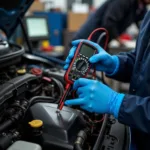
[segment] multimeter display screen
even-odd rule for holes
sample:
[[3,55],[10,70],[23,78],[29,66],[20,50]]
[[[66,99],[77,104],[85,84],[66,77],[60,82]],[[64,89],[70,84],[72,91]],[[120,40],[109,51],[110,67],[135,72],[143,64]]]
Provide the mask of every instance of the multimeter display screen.
[[84,43],[81,47],[80,52],[80,54],[82,54],[87,57],[91,57],[94,53],[95,49],[90,46],[89,46],[85,44]]

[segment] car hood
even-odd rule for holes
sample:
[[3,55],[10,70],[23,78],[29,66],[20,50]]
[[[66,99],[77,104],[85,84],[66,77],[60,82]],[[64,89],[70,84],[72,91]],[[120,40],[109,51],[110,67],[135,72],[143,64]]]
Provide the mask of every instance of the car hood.
[[19,23],[19,19],[24,17],[24,16],[26,12],[29,8],[33,2],[35,0],[2,0],[4,1],[0,2],[0,29],[2,29],[6,34],[8,38],[12,35]]

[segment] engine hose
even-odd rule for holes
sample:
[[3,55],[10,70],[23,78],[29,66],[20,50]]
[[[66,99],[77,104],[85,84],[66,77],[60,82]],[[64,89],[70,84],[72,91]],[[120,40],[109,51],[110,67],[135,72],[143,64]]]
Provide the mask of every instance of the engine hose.
[[58,100],[57,100],[51,97],[41,96],[35,96],[37,97],[32,97],[34,98],[30,99],[29,104],[29,106],[31,106],[36,103],[40,101],[41,102],[46,102],[44,101],[51,103],[57,103],[60,101]]
[[93,150],[98,150],[101,142],[102,140],[103,135],[104,137],[103,133],[104,134],[107,123],[108,119],[108,115],[105,115],[105,117],[100,131],[98,137],[94,146]]
[[0,125],[0,133],[1,133],[10,127],[15,123],[20,120],[20,119],[24,114],[24,110],[21,110],[19,111],[11,116],[12,117],[8,118],[8,120],[4,122]]
[[28,111],[31,106],[37,103],[55,103],[56,104],[60,101],[58,100],[57,100],[51,97],[41,96],[35,96],[37,97],[33,97],[33,98],[29,100],[29,103],[27,108],[25,112],[26,115]]
[[4,122],[5,123],[0,124],[0,133],[1,133],[11,126],[14,122],[14,121],[10,119]]
[[[0,125],[0,133],[1,133],[11,126],[18,120],[19,120],[19,118],[23,115],[22,112],[22,111],[19,113],[17,113],[12,116],[11,119],[9,119],[1,124]],[[27,107],[26,112],[30,106],[38,102],[48,102],[46,103],[50,102],[52,103],[56,102],[54,103],[58,102],[54,99],[49,97],[42,96],[39,96],[32,98],[29,103],[28,108]]]
[[[104,47],[104,43],[103,45],[104,41],[103,41],[105,36],[106,39],[106,32],[102,32],[104,33],[100,34],[99,38],[97,40],[97,44],[98,44],[102,47]],[[102,44],[102,42],[103,42],[103,43]]]
[[6,150],[11,144],[12,146],[12,142],[17,139],[18,139],[19,135],[19,132],[12,132],[8,133],[2,134],[0,136],[0,150]]
[[[19,109],[19,111],[18,112],[13,114],[14,115],[10,114],[10,115],[8,119],[9,120],[4,121],[1,125],[0,123],[0,133],[1,133],[6,130],[6,129],[10,127],[19,120],[20,120],[20,118],[24,115],[25,111],[26,108],[28,103],[25,101],[23,101],[22,105],[19,106],[18,104],[14,104],[13,108],[14,106],[14,108],[18,107]],[[11,111],[9,112],[13,112],[15,111]]]
[[60,93],[60,96],[61,98],[64,92],[64,88],[62,83],[58,80],[52,77],[51,78],[57,85],[59,89]]
[[76,143],[74,146],[74,150],[83,150],[81,146],[81,144]]
[[83,150],[83,148],[82,148],[84,144],[85,140],[86,142],[88,131],[90,130],[86,129],[85,130],[81,130],[78,134],[76,141],[74,145],[74,150]]

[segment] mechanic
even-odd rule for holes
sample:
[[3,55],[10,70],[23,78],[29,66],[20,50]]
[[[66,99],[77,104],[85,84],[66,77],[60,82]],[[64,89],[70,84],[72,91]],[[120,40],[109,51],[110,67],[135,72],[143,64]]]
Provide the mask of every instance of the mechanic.
[[[95,29],[101,27],[103,27],[107,29],[109,33],[110,37],[110,42],[112,39],[116,39],[120,44],[123,44],[119,38],[119,37],[132,23],[136,23],[137,27],[138,26],[140,25],[138,23],[143,19],[146,12],[146,5],[150,3],[150,0],[108,0],[100,7],[96,10],[96,12],[91,15],[83,26],[79,30],[75,35],[73,38],[73,40],[80,39],[87,39],[90,33]],[[92,39],[96,42],[97,36],[94,37],[96,38]]]
[[[117,120],[121,123],[125,124],[131,127],[132,142],[132,146],[136,147],[131,149],[142,150],[150,150],[150,12],[148,12],[141,26],[141,27],[135,50],[128,52],[121,53],[117,55],[110,55],[98,45],[96,43],[86,40],[88,42],[94,46],[98,49],[98,54],[96,54],[90,58],[90,62],[96,65],[96,69],[99,71],[104,71],[108,77],[121,81],[126,82],[130,82],[129,94],[124,94],[116,92],[107,86],[100,82],[88,79],[84,79],[82,78],[76,81],[73,86],[74,90],[77,90],[78,98],[71,100],[67,100],[65,104],[68,105],[80,105],[81,108],[86,110],[90,112],[93,112],[101,114],[105,113],[114,115]],[[73,46],[66,60],[66,64],[63,69],[67,69],[70,62],[73,56],[77,46],[82,40],[77,40],[72,43]]]

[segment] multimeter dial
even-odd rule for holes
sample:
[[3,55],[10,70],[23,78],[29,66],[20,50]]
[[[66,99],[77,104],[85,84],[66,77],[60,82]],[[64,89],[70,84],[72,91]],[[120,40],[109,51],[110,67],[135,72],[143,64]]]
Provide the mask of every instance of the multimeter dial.
[[75,63],[75,68],[76,66],[77,71],[82,72],[87,71],[87,70],[89,66],[89,64],[87,60],[83,58],[78,58],[80,59],[77,59]]
[[88,72],[89,66],[88,57],[83,56],[85,55],[79,54],[75,61],[74,62],[73,66],[72,67],[71,72],[69,74],[69,78],[74,81],[75,80],[86,75],[87,70]]

